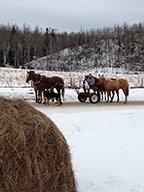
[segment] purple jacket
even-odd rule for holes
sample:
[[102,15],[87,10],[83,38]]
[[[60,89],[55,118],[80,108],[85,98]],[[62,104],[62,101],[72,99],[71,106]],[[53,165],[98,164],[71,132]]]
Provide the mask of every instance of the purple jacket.
[[93,76],[92,77],[87,79],[87,83],[88,82],[90,86],[94,86],[95,84],[95,80]]

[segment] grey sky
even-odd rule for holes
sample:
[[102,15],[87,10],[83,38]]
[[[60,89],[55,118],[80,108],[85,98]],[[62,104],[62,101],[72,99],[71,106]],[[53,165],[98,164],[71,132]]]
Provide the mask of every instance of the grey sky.
[[32,29],[37,26],[45,30],[46,27],[50,27],[58,29],[60,31],[65,31],[70,32],[72,31],[77,32],[81,29],[88,30],[92,28],[95,29],[106,27],[112,27],[116,24],[122,24],[125,22],[131,24],[140,22],[144,22],[144,0],[38,0],[0,0],[0,24],[8,24],[6,23],[15,24],[15,22],[18,26],[22,27],[24,23],[28,24]]

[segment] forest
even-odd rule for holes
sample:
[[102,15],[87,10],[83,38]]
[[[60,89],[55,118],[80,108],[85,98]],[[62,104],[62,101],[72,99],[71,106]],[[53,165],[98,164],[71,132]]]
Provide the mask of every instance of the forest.
[[[56,29],[49,27],[44,30],[37,26],[32,30],[29,25],[23,24],[23,27],[21,28],[16,25],[4,24],[0,24],[0,67],[10,66],[18,68],[21,67],[32,67],[31,64],[35,62],[40,58],[46,58],[47,62],[44,68],[42,61],[38,67],[38,69],[72,71],[85,70],[88,66],[92,68],[102,67],[124,68],[128,71],[133,71],[144,72],[144,23],[141,22],[137,24],[128,25],[126,22],[122,25],[116,25],[112,28],[93,29],[87,30],[80,29],[80,32],[70,32],[72,33],[64,32],[60,32]],[[67,49],[67,54],[63,51]]]

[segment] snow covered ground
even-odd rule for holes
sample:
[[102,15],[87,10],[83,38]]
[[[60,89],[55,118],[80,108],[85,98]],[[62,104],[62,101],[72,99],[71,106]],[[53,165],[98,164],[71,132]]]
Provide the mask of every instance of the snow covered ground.
[[[24,76],[20,76],[13,81],[14,77],[17,73],[10,73],[6,80],[0,81],[0,96],[4,96],[8,98],[21,98],[31,103],[34,107],[42,112],[52,119],[64,135],[70,147],[72,158],[73,167],[78,187],[78,192],[144,192],[144,120],[143,122],[144,114],[144,89],[141,88],[137,89],[130,89],[130,92],[127,104],[123,104],[125,98],[121,90],[120,93],[120,103],[110,103],[100,102],[96,104],[92,104],[88,101],[84,103],[80,103],[77,99],[77,95],[73,90],[67,89],[65,91],[65,101],[63,101],[63,106],[57,107],[52,101],[49,106],[35,103],[35,97],[33,88],[14,88],[15,86],[22,85],[19,80],[24,78]],[[4,88],[5,82],[12,87]],[[130,82],[138,82],[134,80]]]
[[144,89],[130,89],[130,95],[128,98],[128,102],[125,106],[123,103],[124,99],[123,93],[120,91],[120,103],[109,103],[101,102],[96,104],[92,104],[88,101],[85,103],[80,103],[77,99],[77,94],[72,90],[66,89],[65,96],[65,101],[63,101],[64,106],[57,107],[52,101],[48,107],[42,104],[36,104],[34,100],[35,96],[32,88],[0,88],[0,95],[10,98],[21,98],[26,100],[31,103],[34,107],[42,112],[52,119],[64,135],[70,147],[72,157],[73,169],[74,169],[79,192],[123,192],[144,192],[144,120],[143,122],[144,114]]
[[[29,70],[9,68],[0,68],[0,87],[8,87],[15,86],[19,87],[22,86],[24,87],[29,85],[30,87],[30,83],[26,85],[26,81],[27,71],[29,71]],[[65,85],[70,84],[70,82],[74,85],[78,86],[83,83],[82,82],[84,78],[84,76],[89,74],[89,72],[65,72],[47,71],[37,70],[34,72],[39,73],[42,75],[46,75],[48,77],[55,76],[59,76],[64,79]],[[117,74],[113,73],[113,74],[108,73],[106,74],[105,72],[104,76],[110,78],[108,77],[119,78],[124,78],[128,80],[130,87],[144,87],[144,74]],[[92,73],[93,75],[94,76],[98,78],[98,76],[99,74],[93,71]]]

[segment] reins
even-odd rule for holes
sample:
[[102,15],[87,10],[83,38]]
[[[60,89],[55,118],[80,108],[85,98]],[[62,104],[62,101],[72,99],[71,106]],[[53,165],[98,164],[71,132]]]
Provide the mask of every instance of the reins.
[[56,87],[59,83],[56,83],[55,85],[50,88],[50,90],[51,90]]

